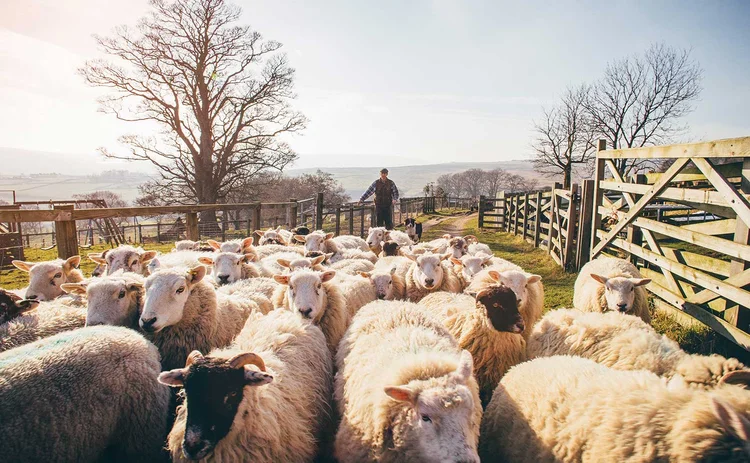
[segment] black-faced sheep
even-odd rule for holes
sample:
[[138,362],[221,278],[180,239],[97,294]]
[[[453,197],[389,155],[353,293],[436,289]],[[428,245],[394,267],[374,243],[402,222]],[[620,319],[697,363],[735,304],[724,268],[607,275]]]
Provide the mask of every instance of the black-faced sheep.
[[226,349],[215,350],[205,357],[196,351],[191,354],[185,367],[162,373],[158,380],[173,387],[184,387],[186,402],[178,408],[176,422],[169,436],[168,445],[173,461],[194,460],[268,462],[312,461],[318,451],[320,435],[330,416],[332,360],[325,338],[319,328],[303,321],[296,315],[286,311],[275,311],[269,315],[249,320],[232,345]]
[[35,299],[23,299],[19,296],[0,288],[0,325],[16,318],[22,314],[38,306],[39,302]]
[[626,260],[606,257],[600,257],[589,262],[583,266],[575,282],[573,304],[576,309],[586,312],[596,312],[613,311],[637,316],[643,319],[645,323],[650,323],[647,292],[644,286],[652,281],[642,277],[636,267]]
[[156,348],[135,331],[120,327],[89,327],[56,335],[0,354],[0,432],[3,437],[4,461],[33,462],[70,461],[160,461],[164,459],[162,451],[168,430],[170,390],[155,380],[160,370],[159,355]]
[[482,412],[476,383],[472,375],[472,357],[467,351],[462,351],[444,326],[421,306],[401,301],[375,301],[359,311],[341,343],[336,359],[335,397],[341,420],[335,443],[335,457],[342,463],[370,461],[404,462],[429,461],[479,462],[476,450]]
[[501,380],[485,413],[481,429],[480,452],[483,462],[591,462],[596,461],[747,462],[750,458],[750,392],[735,385],[725,385],[711,391],[689,388],[682,383],[667,381],[648,371],[617,371],[580,357],[558,356],[537,359],[515,366]]

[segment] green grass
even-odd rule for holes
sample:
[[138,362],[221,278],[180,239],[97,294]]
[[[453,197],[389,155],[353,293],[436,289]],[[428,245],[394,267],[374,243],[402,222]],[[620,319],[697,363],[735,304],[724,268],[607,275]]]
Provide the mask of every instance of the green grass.
[[[4,270],[0,271],[0,287],[7,289],[17,289],[22,288],[28,285],[28,273],[14,268],[11,270]],[[108,245],[96,245],[86,249],[80,249],[81,261],[80,268],[83,272],[85,276],[90,276],[96,265],[96,264],[85,256],[90,253],[97,253],[112,248]],[[37,262],[53,260],[57,259],[57,247],[46,251],[38,248],[26,248],[24,251],[25,256],[24,260],[30,262]],[[170,252],[174,247],[173,243],[167,243],[165,244],[150,244],[142,246],[147,250],[156,250],[162,252]]]

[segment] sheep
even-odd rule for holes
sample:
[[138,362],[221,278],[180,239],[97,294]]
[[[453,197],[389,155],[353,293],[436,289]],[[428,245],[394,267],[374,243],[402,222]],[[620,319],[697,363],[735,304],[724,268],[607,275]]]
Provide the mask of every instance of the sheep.
[[690,355],[680,348],[678,344],[665,336],[659,334],[639,317],[612,312],[594,313],[568,309],[557,309],[549,312],[534,326],[527,345],[528,358],[545,357],[556,355],[573,355],[588,358],[606,366],[620,370],[648,370],[660,376],[671,378],[679,374],[689,385],[700,387],[715,387],[723,376],[733,371],[744,370],[745,366],[736,359],[719,356]]
[[297,313],[304,318],[319,326],[325,335],[331,353],[335,354],[339,342],[350,322],[350,316],[345,297],[333,280],[336,273],[335,271],[318,272],[306,269],[300,269],[290,274],[274,276],[274,280],[281,285],[275,292],[272,300],[274,307],[281,308]]
[[158,350],[135,331],[120,327],[90,327],[56,335],[0,354],[0,431],[3,437],[3,460],[25,462],[73,461],[159,461],[163,459],[162,448],[168,432],[170,390],[155,380],[160,370]]
[[128,272],[139,273],[145,276],[149,274],[148,266],[149,262],[157,256],[157,251],[148,251],[128,245],[120,245],[118,248],[111,249],[100,255],[94,254],[89,254],[88,257],[93,261],[99,264],[107,266],[105,274],[109,275],[121,270]]
[[206,273],[206,267],[200,265],[189,269],[179,268],[162,270],[148,277],[145,282],[145,295],[142,312],[139,319],[139,326],[145,333],[146,337],[157,345],[162,356],[162,365],[165,370],[172,369],[184,364],[190,351],[194,349],[209,351],[212,347],[226,347],[240,331],[251,312],[259,310],[257,304],[250,300],[229,295],[217,294],[212,286],[204,280]]
[[518,309],[515,295],[509,287],[494,285],[483,290],[474,297],[464,294],[457,294],[442,292],[431,293],[419,302],[419,305],[426,307],[441,320],[455,338],[461,348],[470,351],[474,360],[474,371],[483,405],[487,405],[498,382],[511,367],[526,360],[526,344],[521,334],[526,328]]
[[394,230],[388,230],[384,227],[370,227],[367,234],[366,242],[370,250],[376,254],[379,254],[382,250],[382,242],[390,240],[394,241],[401,246],[410,246],[414,244],[407,234],[403,232]]
[[175,387],[183,387],[186,400],[178,409],[176,421],[166,443],[174,460],[277,462],[312,461],[318,450],[319,438],[330,419],[329,398],[331,394],[332,360],[324,337],[319,328],[303,321],[297,315],[284,311],[276,311],[268,315],[249,321],[229,348],[212,351],[206,358],[198,350],[191,353],[184,368],[163,372],[159,377],[160,382]]
[[317,271],[326,271],[322,264],[325,259],[324,255],[312,258],[302,257],[296,257],[292,259],[277,258],[277,264],[291,272],[300,268],[310,268]]
[[59,299],[56,300],[41,302],[37,308],[27,312],[4,324],[0,325],[0,352],[4,351],[64,332],[77,329],[85,326],[86,318],[86,307],[72,307],[67,305]]
[[300,256],[304,256],[305,252],[304,247],[295,245],[293,246],[285,246],[270,244],[254,248],[258,261],[268,257],[276,254],[289,253],[294,253]]
[[426,295],[431,292],[440,291],[445,291],[457,293],[462,291],[461,283],[451,267],[444,262],[449,256],[449,254],[442,255],[430,254],[425,254],[411,259],[414,261],[406,272],[405,276],[406,298],[413,302],[417,302]]
[[174,251],[198,251],[201,247],[201,243],[197,241],[187,240],[183,240],[175,242],[175,246]]
[[208,245],[212,247],[215,251],[224,252],[231,252],[239,254],[255,254],[255,248],[253,247],[254,237],[248,237],[243,239],[237,239],[231,240],[221,243],[215,240],[207,240]]
[[340,292],[344,295],[350,318],[353,317],[359,309],[370,302],[376,300],[376,289],[369,279],[365,278],[358,274],[350,275],[337,272],[335,282]]
[[88,302],[85,326],[105,325],[120,326],[137,329],[144,296],[144,279],[140,274],[132,273],[125,273],[121,271],[114,274],[95,279],[87,283],[72,283],[64,284],[63,288],[66,292],[81,295],[85,295]]
[[337,271],[338,274],[356,275],[360,272],[372,272],[376,265],[369,261],[360,259],[347,259],[345,260],[341,260],[331,264],[329,268]]
[[352,235],[343,235],[335,237],[333,233],[326,233],[321,230],[316,231],[304,236],[296,234],[295,238],[305,242],[304,247],[306,251],[318,251],[324,253],[334,253],[334,255],[347,249],[359,249],[366,252],[371,250],[366,241],[359,237]]
[[331,264],[345,260],[361,260],[368,261],[374,264],[378,261],[378,256],[374,252],[370,251],[363,251],[360,249],[344,249],[334,253],[326,260]]
[[470,283],[474,275],[482,271],[483,267],[490,262],[492,256],[481,253],[477,255],[472,255],[468,254],[463,256],[459,259],[451,256],[451,262],[457,267],[453,269],[461,282],[463,288],[466,288]]
[[606,257],[600,257],[585,264],[581,270],[575,282],[573,304],[576,309],[586,312],[603,312],[608,310],[638,316],[646,323],[650,323],[647,292],[643,285],[650,283],[650,279],[643,278],[635,266],[626,260]]
[[197,258],[199,263],[209,266],[213,266],[212,277],[217,285],[221,286],[242,280],[259,277],[260,273],[257,267],[251,263],[255,256],[254,254],[245,254],[245,255],[228,252],[219,252],[211,256],[205,256]]
[[303,258],[299,253],[293,252],[281,252],[269,256],[262,259],[258,264],[258,266],[261,276],[272,278],[275,275],[284,273],[289,270],[292,262],[294,262],[294,268],[303,267],[314,268],[317,270],[323,270],[322,263],[325,258],[324,256],[312,259]]
[[[526,327],[532,327],[540,319],[544,306],[544,289],[541,280],[541,276],[516,270],[506,270],[502,271],[493,266],[482,271],[475,275],[465,291],[469,293],[477,293],[490,286],[499,284],[504,285],[512,289],[516,295],[518,307]],[[531,330],[524,330],[523,335],[524,339],[528,339]]]
[[388,270],[376,269],[371,272],[358,272],[361,277],[369,279],[375,291],[375,297],[380,300],[388,300],[403,299],[405,296],[405,283],[403,277],[397,273],[397,267],[392,267]]
[[[501,380],[485,413],[481,429],[480,452],[483,461],[546,462],[608,461],[745,462],[750,458],[750,392],[735,385],[727,384],[711,391],[689,388],[678,381],[670,383],[648,371],[617,371],[580,357],[556,356],[537,359],[515,366]],[[734,380],[729,376],[725,382]]]
[[25,290],[25,299],[35,299],[38,301],[50,301],[66,294],[62,289],[60,285],[70,282],[79,282],[84,280],[84,276],[78,268],[81,257],[76,255],[65,260],[61,259],[34,263],[17,260],[13,260],[12,263],[16,268],[29,273],[29,285]]
[[408,462],[417,461],[447,461],[478,462],[477,445],[482,411],[476,382],[472,375],[473,362],[470,352],[461,349],[444,326],[418,305],[402,301],[374,301],[359,311],[341,343],[336,359],[335,396],[336,405],[341,415],[341,422],[336,436],[334,454],[341,463],[368,461]]
[[222,286],[216,290],[218,294],[231,295],[241,298],[250,299],[258,305],[258,310],[263,314],[268,313],[274,309],[272,301],[273,295],[279,284],[271,278],[260,277],[244,280],[240,280],[234,283]]
[[[107,264],[105,263],[95,262],[95,267],[92,271],[91,278],[97,278],[106,275],[107,269]],[[89,253],[88,256],[90,260],[93,260],[92,257],[96,257],[101,258],[103,262],[107,262],[104,258],[108,250],[103,251],[105,252],[99,253]]]
[[40,302],[35,299],[23,299],[19,296],[0,288],[0,325],[16,318],[25,312],[26,312],[37,307]]
[[397,242],[393,241],[386,241],[380,243],[382,250],[379,254],[379,257],[388,257],[397,256],[401,255],[400,250],[400,246]]
[[[482,254],[492,256],[493,254],[492,249],[486,244],[477,242],[473,242],[468,245],[468,254],[474,256]],[[472,236],[474,235],[469,235]]]
[[255,232],[259,237],[258,245],[261,246],[269,244],[274,244],[288,246],[293,244],[293,233],[278,227],[275,229],[270,228],[266,231],[256,230]]

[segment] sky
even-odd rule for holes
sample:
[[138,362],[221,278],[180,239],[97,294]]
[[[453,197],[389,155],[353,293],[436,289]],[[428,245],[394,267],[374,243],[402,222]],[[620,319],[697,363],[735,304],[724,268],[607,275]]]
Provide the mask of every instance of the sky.
[[[293,167],[391,166],[466,161],[499,161],[531,158],[532,121],[555,102],[566,86],[597,80],[609,61],[645,51],[654,42],[690,49],[704,71],[703,90],[694,112],[687,117],[690,142],[750,135],[750,58],[750,1],[521,2],[425,0],[403,1],[326,1],[245,0],[236,2],[244,9],[241,21],[267,37],[280,42],[296,72],[297,107],[310,119],[307,130],[289,141],[300,157]],[[117,24],[133,25],[149,9],[146,0],[1,0],[0,15],[0,147],[48,152],[45,161],[60,153],[59,172],[119,168],[147,170],[149,166],[105,161],[95,152],[98,147],[118,150],[118,135],[155,129],[116,121],[113,116],[97,113],[96,98],[102,90],[87,87],[75,71],[88,59],[100,57],[91,34],[108,35]],[[41,168],[32,156],[3,155],[0,148],[0,166],[9,163],[29,171],[51,171],[47,161]]]

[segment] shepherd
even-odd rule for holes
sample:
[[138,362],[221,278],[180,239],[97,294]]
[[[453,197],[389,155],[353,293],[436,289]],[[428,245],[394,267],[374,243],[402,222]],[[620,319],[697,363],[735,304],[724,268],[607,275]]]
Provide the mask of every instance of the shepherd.
[[388,169],[384,168],[380,170],[380,178],[373,182],[361,197],[358,204],[361,204],[374,193],[375,195],[375,201],[377,222],[377,226],[384,226],[389,230],[393,230],[393,206],[399,198],[399,192],[394,182],[388,178]]

